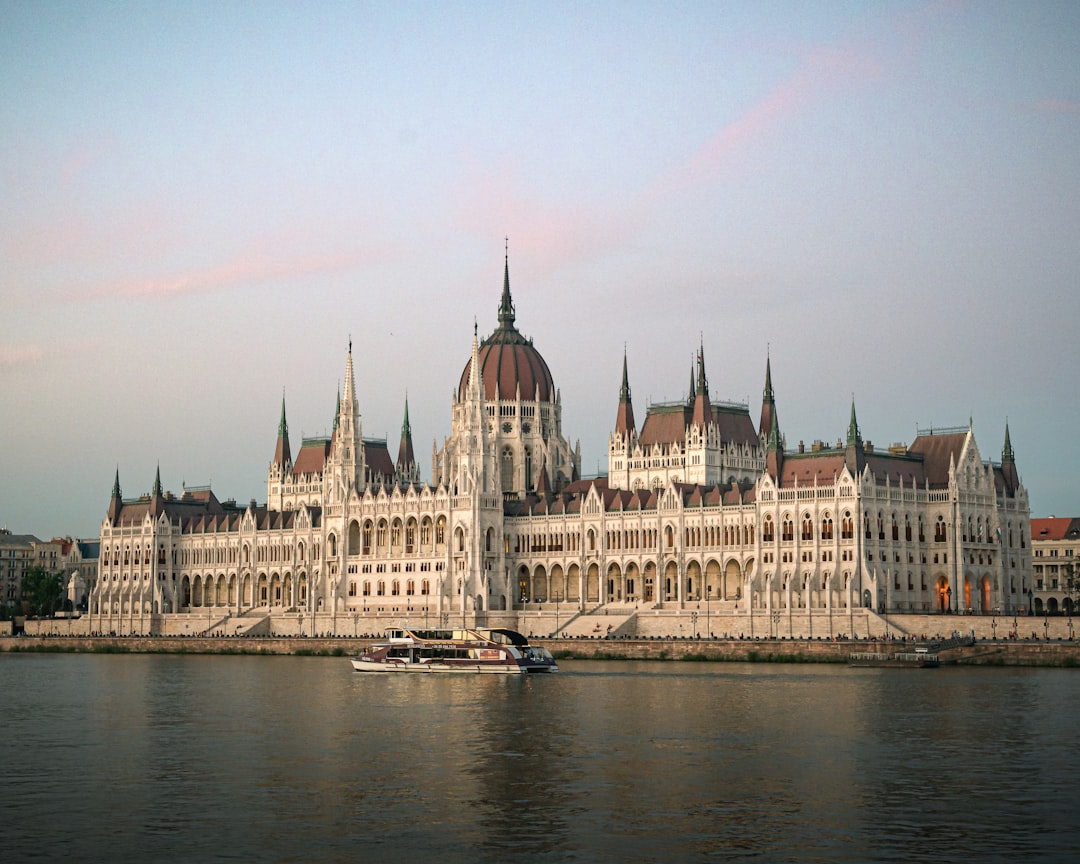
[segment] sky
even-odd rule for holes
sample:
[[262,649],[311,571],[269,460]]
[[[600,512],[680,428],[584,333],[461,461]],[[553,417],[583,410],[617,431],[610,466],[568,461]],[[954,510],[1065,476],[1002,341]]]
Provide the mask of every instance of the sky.
[[420,3],[0,2],[0,526],[40,536],[97,537],[117,470],[125,498],[149,492],[158,469],[165,489],[211,485],[218,497],[264,501],[283,395],[295,454],[302,436],[328,435],[351,341],[364,435],[398,441],[406,398],[423,479],[431,479],[431,448],[450,433],[451,394],[468,359],[475,322],[482,337],[494,329],[507,255],[518,326],[546,359],[562,398],[564,435],[581,444],[584,475],[606,470],[606,442],[615,422],[624,349],[639,423],[649,403],[685,398],[697,347],[703,346],[712,399],[746,402],[757,419],[768,357],[786,444],[844,438],[853,399],[863,436],[878,446],[912,442],[919,429],[972,425],[982,458],[1000,460],[1006,423],[1034,516],[1080,514],[1080,5],[1073,2]]

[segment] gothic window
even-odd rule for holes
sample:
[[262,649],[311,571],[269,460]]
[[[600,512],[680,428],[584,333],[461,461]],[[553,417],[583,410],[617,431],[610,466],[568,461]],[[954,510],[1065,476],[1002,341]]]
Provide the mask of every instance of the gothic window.
[[[500,463],[500,479],[502,491],[506,492],[510,492],[514,490],[514,461],[513,452],[510,447],[505,447],[502,452]],[[503,424],[507,426],[510,424]]]
[[905,540],[909,542],[912,540],[912,528],[910,522],[910,518],[907,516],[905,516]]
[[792,542],[794,533],[793,526],[793,521],[787,516],[785,516],[782,522],[782,542]]
[[416,534],[416,519],[410,518],[406,524],[405,542],[406,546],[405,550],[407,554],[411,554],[415,552]]
[[762,538],[763,542],[774,542],[775,537],[774,526],[771,516],[766,516],[762,528]]
[[391,548],[394,553],[400,553],[402,545],[402,524],[400,519],[394,519],[391,529]]
[[[524,475],[525,489],[530,492],[533,488],[532,468],[533,469],[531,448],[525,448],[524,457]],[[526,423],[523,427],[523,432],[528,432]]]
[[442,547],[445,543],[445,534],[446,522],[445,517],[441,516],[436,520],[435,533],[435,540],[437,547]]
[[935,526],[935,536],[934,538],[935,542],[946,542],[947,538],[947,531],[945,522],[943,517],[939,516]]
[[822,519],[821,534],[821,540],[833,540],[833,520],[827,516]]
[[371,520],[366,520],[363,527],[362,540],[362,550],[364,555],[370,555],[372,551],[372,543],[373,525]]
[[377,526],[376,533],[376,546],[377,552],[381,553],[385,552],[387,546],[388,528],[387,523],[384,519],[380,519]]
[[892,541],[899,541],[899,529],[895,513],[892,516],[891,531]]
[[802,523],[801,539],[805,541],[813,540],[813,524],[809,514],[805,514]]

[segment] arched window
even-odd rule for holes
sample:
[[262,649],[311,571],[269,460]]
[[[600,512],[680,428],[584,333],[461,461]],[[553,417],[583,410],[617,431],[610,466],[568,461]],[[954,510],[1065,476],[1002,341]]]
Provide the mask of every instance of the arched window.
[[813,540],[813,524],[809,514],[805,514],[802,523],[801,539],[805,541]]
[[821,531],[821,540],[833,540],[833,521],[829,516],[825,516],[822,520]]
[[510,492],[514,490],[514,458],[512,449],[508,446],[503,449],[500,462],[500,478],[502,491],[506,492]]
[[790,517],[785,516],[782,523],[782,542],[789,542],[793,540],[793,522]]
[[364,555],[370,555],[372,551],[372,545],[373,525],[371,520],[366,520],[363,526],[362,537],[362,551]]
[[763,542],[774,542],[775,536],[774,525],[771,516],[766,516],[762,528],[762,538]]

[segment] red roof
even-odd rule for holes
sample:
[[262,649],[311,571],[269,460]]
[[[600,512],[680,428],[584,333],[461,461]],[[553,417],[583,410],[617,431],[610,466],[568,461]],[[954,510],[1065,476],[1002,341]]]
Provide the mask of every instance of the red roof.
[[1074,537],[1080,538],[1080,518],[1072,517],[1045,517],[1045,518],[1031,518],[1031,537],[1033,541],[1042,540],[1061,540]]

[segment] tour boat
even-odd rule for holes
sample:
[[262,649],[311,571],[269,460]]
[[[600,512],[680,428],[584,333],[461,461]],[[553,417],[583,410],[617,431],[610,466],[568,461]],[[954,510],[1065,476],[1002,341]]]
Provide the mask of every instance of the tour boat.
[[557,672],[558,667],[549,651],[542,647],[529,645],[527,638],[518,632],[503,628],[481,629],[430,629],[399,627],[388,628],[385,632],[385,639],[369,646],[357,656],[350,659],[355,671],[383,673],[387,672],[521,674],[533,672]]

